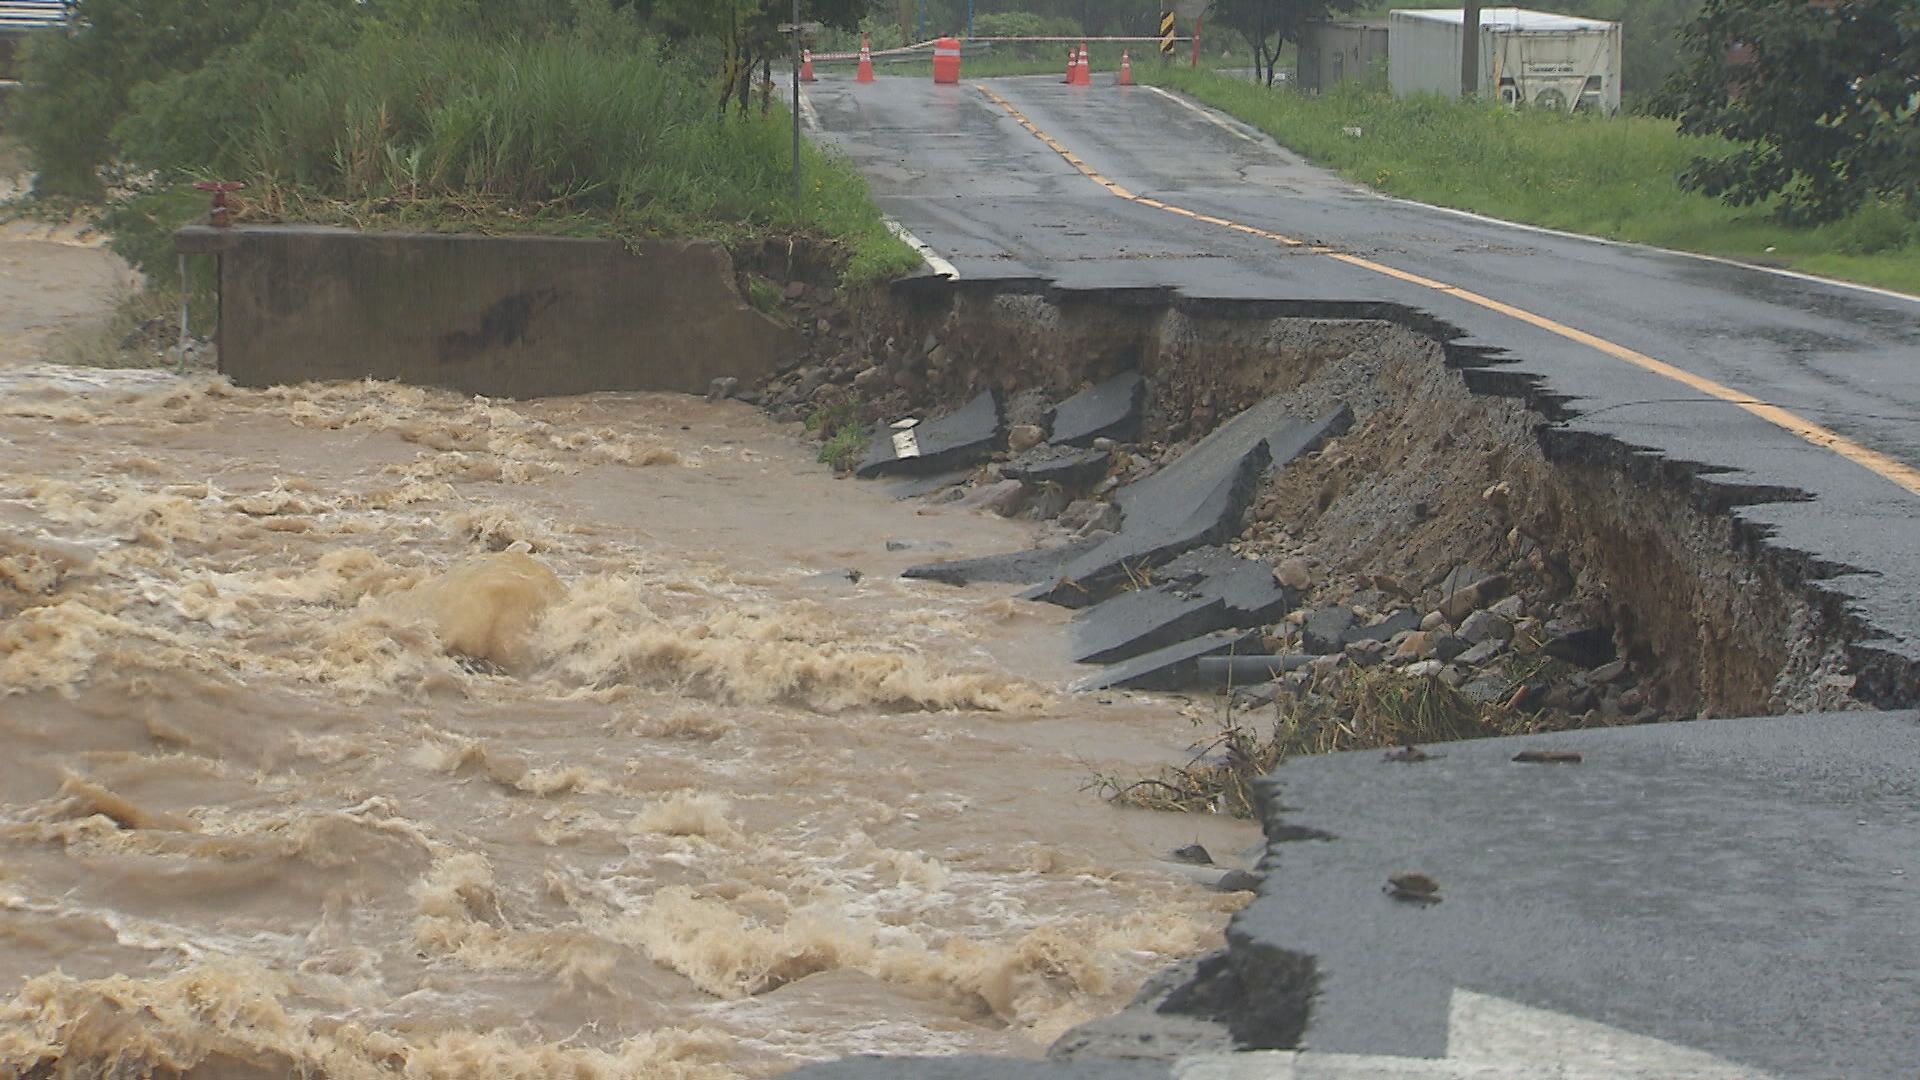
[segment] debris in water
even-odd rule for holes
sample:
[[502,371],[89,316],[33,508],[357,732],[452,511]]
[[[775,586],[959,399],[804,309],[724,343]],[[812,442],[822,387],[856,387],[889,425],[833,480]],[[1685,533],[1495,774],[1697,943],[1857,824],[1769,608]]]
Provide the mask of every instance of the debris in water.
[[1197,843],[1192,843],[1179,848],[1172,852],[1172,856],[1175,860],[1196,865],[1211,865],[1214,861],[1205,847]]

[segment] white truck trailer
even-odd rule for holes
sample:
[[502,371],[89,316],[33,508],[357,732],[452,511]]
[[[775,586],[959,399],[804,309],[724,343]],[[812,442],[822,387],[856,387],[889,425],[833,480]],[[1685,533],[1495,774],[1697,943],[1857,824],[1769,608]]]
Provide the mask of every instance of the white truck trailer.
[[[1480,13],[1479,97],[1567,112],[1585,109],[1611,114],[1620,108],[1621,23],[1514,8],[1483,8]],[[1394,94],[1436,93],[1452,97],[1460,95],[1462,10],[1456,9],[1390,11],[1388,21],[1389,79]]]

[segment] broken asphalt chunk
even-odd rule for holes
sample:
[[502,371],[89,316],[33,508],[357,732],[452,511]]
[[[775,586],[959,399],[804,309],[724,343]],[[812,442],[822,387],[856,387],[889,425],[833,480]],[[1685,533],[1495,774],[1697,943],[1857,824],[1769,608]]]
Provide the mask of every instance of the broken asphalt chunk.
[[1078,613],[1069,628],[1072,656],[1075,662],[1101,664],[1113,663],[1229,626],[1225,603],[1221,598],[1197,595],[1172,585],[1123,593]]
[[1085,663],[1112,663],[1214,630],[1253,627],[1272,622],[1293,609],[1297,596],[1276,582],[1264,563],[1239,558],[1222,548],[1207,548],[1184,554],[1153,573],[1158,585],[1121,594],[1078,613],[1070,627],[1074,660]]
[[983,461],[1004,444],[1006,431],[999,391],[992,389],[979,395],[954,412],[909,426],[899,423],[882,429],[871,443],[866,457],[856,469],[855,476],[865,479],[886,475],[939,473]]
[[1054,483],[1071,490],[1079,491],[1091,486],[1105,476],[1111,458],[1107,451],[1042,446],[1021,454],[1001,467],[1000,472],[1005,477],[1032,483]]
[[1260,633],[1250,630],[1225,630],[1168,646],[1108,667],[1073,683],[1071,689],[1077,692],[1106,689],[1178,689],[1192,684],[1197,678],[1199,658],[1225,653],[1246,652],[1259,648]]
[[1302,647],[1307,653],[1315,655],[1329,655],[1341,652],[1355,618],[1351,609],[1343,607],[1330,607],[1315,611],[1308,615],[1302,627]]
[[1422,618],[1419,613],[1409,609],[1403,609],[1390,614],[1380,621],[1368,626],[1349,626],[1340,639],[1347,644],[1359,642],[1387,642],[1400,633],[1417,630]]
[[1134,441],[1139,434],[1146,389],[1145,379],[1137,372],[1126,372],[1110,378],[1070,398],[1053,409],[1050,416],[1051,440],[1055,445],[1087,447],[1097,438],[1105,437],[1124,442]]
[[1616,651],[1611,630],[1603,627],[1591,627],[1573,630],[1557,634],[1548,640],[1540,649],[1548,655],[1585,668],[1601,667],[1616,659]]
[[1123,513],[1121,531],[1098,548],[1070,564],[1056,582],[1029,591],[1023,596],[1081,608],[1111,591],[1131,571],[1157,566],[1191,549],[1219,543],[1238,532],[1259,479],[1270,463],[1285,464],[1352,422],[1351,413],[1345,406],[1315,421],[1302,421],[1286,412],[1280,399],[1272,398],[1251,407],[1219,427],[1171,463],[1149,476],[1122,488],[1114,496]]
[[988,582],[1022,584],[1055,579],[1077,559],[1096,549],[1108,539],[1110,534],[1099,533],[1054,547],[1039,548],[998,555],[969,558],[912,566],[903,572],[902,577],[937,581],[954,585]]

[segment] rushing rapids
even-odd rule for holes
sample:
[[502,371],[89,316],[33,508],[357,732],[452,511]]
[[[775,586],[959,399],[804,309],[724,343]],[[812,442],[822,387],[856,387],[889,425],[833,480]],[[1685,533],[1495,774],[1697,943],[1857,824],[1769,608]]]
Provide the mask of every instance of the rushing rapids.
[[771,1075],[802,1061],[854,1052],[1037,1052],[1069,1025],[1115,1009],[1159,966],[1212,946],[1238,898],[1205,891],[1165,869],[1155,855],[1196,839],[1230,852],[1258,838],[1251,824],[1116,811],[1081,789],[1095,771],[1151,765],[1181,753],[1193,734],[1164,704],[1068,697],[1059,611],[897,578],[930,550],[1003,551],[1028,542],[1027,526],[962,511],[923,508],[829,476],[797,440],[744,405],[636,394],[510,404],[378,383],[241,391],[211,377],[18,366],[0,371],[0,795],[0,1074],[419,1077]]

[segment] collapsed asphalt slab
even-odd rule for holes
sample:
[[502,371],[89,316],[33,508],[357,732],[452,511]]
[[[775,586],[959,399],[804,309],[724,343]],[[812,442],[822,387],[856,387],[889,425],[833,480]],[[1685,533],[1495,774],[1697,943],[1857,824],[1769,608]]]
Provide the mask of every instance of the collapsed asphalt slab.
[[1228,629],[1180,641],[1105,667],[1095,673],[1074,681],[1069,688],[1076,692],[1110,689],[1176,689],[1198,679],[1198,661],[1203,657],[1259,651],[1261,635],[1258,630],[1236,630]]
[[956,411],[908,426],[894,425],[882,429],[873,438],[865,458],[855,469],[855,476],[865,479],[888,475],[942,473],[982,461],[1005,445],[1006,429],[999,392],[989,391],[980,394]]
[[1055,446],[1042,446],[1021,454],[1001,467],[1001,476],[1029,483],[1054,483],[1075,490],[1087,487],[1105,475],[1111,456],[1107,451]]
[[993,582],[1023,584],[1056,578],[1077,559],[1094,550],[1106,541],[1107,535],[1103,533],[1070,541],[1053,547],[1037,548],[998,555],[916,565],[903,572],[904,577],[935,581],[955,585]]
[[1081,608],[1103,597],[1126,568],[1151,567],[1192,549],[1220,542],[1239,531],[1252,493],[1269,464],[1284,465],[1352,426],[1352,413],[1344,406],[1316,420],[1303,421],[1289,414],[1278,397],[1254,405],[1218,428],[1162,469],[1115,492],[1114,502],[1122,514],[1120,530],[1061,565],[1050,556],[1036,563],[1025,552],[912,566],[902,575],[961,585],[978,582],[1026,582],[1037,587],[1022,596]]
[[[1262,651],[1257,628],[1292,611],[1298,595],[1277,583],[1269,566],[1214,547],[1240,531],[1253,492],[1271,464],[1284,465],[1352,426],[1353,415],[1345,405],[1306,422],[1288,412],[1281,398],[1269,398],[1241,412],[1156,472],[1117,490],[1113,499],[1121,514],[1118,533],[1096,534],[1066,547],[913,566],[903,576],[963,585],[976,582],[1038,582],[1020,597],[1087,609],[1071,627],[1076,661],[1110,665],[1073,683],[1073,690],[1175,689],[1199,679],[1199,658]],[[1045,458],[1082,468],[1070,454]],[[1160,583],[1121,592],[1122,586]]]
[[1138,371],[1128,371],[1112,377],[1066,400],[1051,410],[1047,418],[1052,442],[1057,445],[1073,447],[1091,447],[1096,439],[1109,438],[1119,442],[1128,442],[1138,438],[1141,429],[1147,385],[1144,377]]
[[1205,548],[1182,555],[1155,572],[1153,587],[1126,592],[1077,613],[1070,626],[1073,660],[1083,663],[1112,663],[1215,630],[1253,627],[1278,620],[1294,608],[1298,596],[1275,581],[1271,568],[1261,561],[1242,559],[1221,548]]
[[1247,409],[1220,426],[1163,469],[1115,492],[1115,502],[1123,513],[1120,533],[1067,566],[1057,580],[1032,589],[1024,598],[1045,600],[1071,607],[1083,607],[1112,590],[1128,570],[1156,566],[1188,550],[1224,541],[1239,531],[1255,487],[1269,465],[1283,465],[1351,426],[1353,414],[1345,407],[1308,422],[1289,414],[1282,399],[1270,398]]

